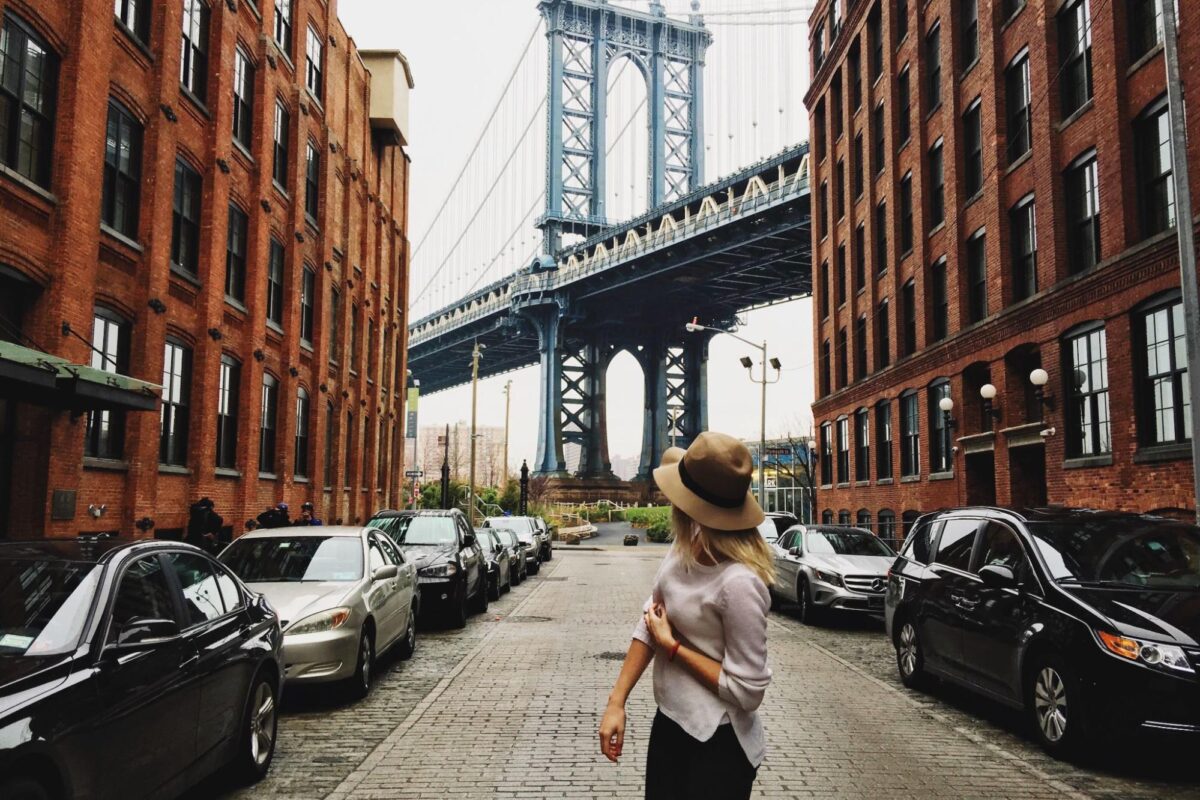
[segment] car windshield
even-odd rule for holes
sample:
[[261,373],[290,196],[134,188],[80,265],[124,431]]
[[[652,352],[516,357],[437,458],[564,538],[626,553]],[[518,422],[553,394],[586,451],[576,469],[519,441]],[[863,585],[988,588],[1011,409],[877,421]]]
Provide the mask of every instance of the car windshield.
[[523,542],[528,542],[532,541],[532,533],[527,520],[523,519],[500,517],[495,518],[490,518],[485,521],[486,526],[493,529],[511,531]]
[[0,656],[41,656],[69,651],[79,642],[102,570],[96,564],[48,558],[44,559],[0,559]]
[[870,533],[850,531],[810,531],[806,536],[807,551],[812,554],[825,555],[869,556],[892,557],[896,553],[885,543]]
[[481,531],[476,533],[476,540],[479,544],[482,550],[487,553],[491,553],[495,548],[494,543],[490,535],[486,532]]
[[427,516],[409,516],[397,519],[393,533],[393,537],[399,544],[406,545],[435,546],[453,545],[456,541],[456,528],[454,518],[446,516],[431,517]]
[[272,537],[244,537],[237,540],[221,553],[220,560],[246,582],[349,582],[363,578],[363,562],[362,543],[358,537],[299,536],[293,537]]
[[1036,546],[1048,567],[1051,576],[1060,581],[1107,584],[1159,590],[1200,589],[1200,528],[1172,521],[1129,518],[1098,518],[1073,520],[1030,522],[1028,526]]

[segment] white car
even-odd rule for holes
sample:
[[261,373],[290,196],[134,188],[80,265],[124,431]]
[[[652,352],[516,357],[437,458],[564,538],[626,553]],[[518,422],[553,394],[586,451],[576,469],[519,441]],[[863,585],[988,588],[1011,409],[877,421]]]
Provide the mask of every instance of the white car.
[[883,616],[888,571],[897,558],[891,547],[868,530],[843,526],[815,525],[797,525],[788,529],[772,547],[775,554],[776,579],[771,591],[774,606],[781,599],[798,603],[800,620],[808,623],[827,610],[854,611]]

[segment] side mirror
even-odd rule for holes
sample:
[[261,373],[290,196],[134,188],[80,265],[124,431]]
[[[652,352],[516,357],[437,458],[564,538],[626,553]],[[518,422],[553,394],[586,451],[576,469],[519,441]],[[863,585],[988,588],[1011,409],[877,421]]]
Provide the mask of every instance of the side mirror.
[[798,547],[793,547],[788,551],[791,556],[799,557],[802,556],[802,550]]
[[119,634],[115,644],[110,645],[108,649],[121,653],[125,653],[152,649],[157,646],[171,641],[180,635],[180,625],[173,620],[154,618],[135,618],[124,625]]
[[398,569],[396,565],[385,565],[375,569],[372,575],[372,581],[375,582],[383,580],[395,578],[398,574]]
[[476,538],[474,534],[470,533],[463,534],[463,548],[468,548],[473,547],[476,543]]
[[993,564],[982,567],[978,574],[986,586],[996,589],[1005,588],[1017,588],[1017,581],[1013,570],[1006,566]]

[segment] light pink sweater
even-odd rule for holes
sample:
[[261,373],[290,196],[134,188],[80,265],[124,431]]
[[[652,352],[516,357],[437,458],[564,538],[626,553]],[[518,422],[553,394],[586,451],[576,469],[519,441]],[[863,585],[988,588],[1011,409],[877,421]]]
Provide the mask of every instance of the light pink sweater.
[[[669,662],[666,651],[656,650],[653,673],[654,697],[661,711],[698,741],[708,741],[723,722],[730,722],[749,762],[757,768],[766,753],[762,722],[756,712],[773,675],[767,664],[766,617],[771,602],[765,585],[748,567],[736,562],[685,567],[673,548],[662,562],[646,610],[654,600],[664,605],[679,642],[721,663],[718,694],[712,693],[677,660]],[[632,634],[635,639],[656,647],[643,619]]]

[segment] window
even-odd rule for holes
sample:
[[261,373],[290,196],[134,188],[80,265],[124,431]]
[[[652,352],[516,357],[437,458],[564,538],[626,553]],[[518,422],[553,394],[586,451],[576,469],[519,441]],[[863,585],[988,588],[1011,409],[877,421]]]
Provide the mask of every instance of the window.
[[837,289],[837,303],[839,307],[845,304],[847,300],[847,279],[846,246],[843,244],[838,247],[836,259]]
[[0,82],[0,163],[40,186],[49,187],[52,157],[58,59],[43,39],[32,29],[11,14],[4,14],[2,34],[0,38],[0,62],[3,66]]
[[343,489],[349,489],[351,485],[351,468],[354,463],[353,456],[354,438],[354,421],[352,413],[347,413],[344,434],[345,453],[343,483]]
[[1012,237],[1013,301],[1016,302],[1032,296],[1037,290],[1037,241],[1034,197],[1029,196],[1018,203],[1010,212],[1010,225]]
[[182,51],[180,81],[183,88],[194,97],[203,103],[206,99],[207,77],[207,59],[210,9],[204,0],[183,0],[182,35]]
[[865,529],[870,530],[872,526],[872,521],[870,512],[865,509],[860,509],[856,515],[856,526]]
[[375,327],[374,318],[368,314],[367,319],[367,365],[368,381],[372,380],[376,372],[376,366],[377,352]]
[[249,150],[251,146],[253,119],[253,90],[255,69],[244,50],[239,46],[235,48],[234,65],[233,139]]
[[929,166],[931,194],[930,203],[930,229],[936,228],[945,221],[944,151],[943,141],[939,139],[929,151]]
[[881,15],[880,9],[877,4],[871,11],[868,17],[868,33],[869,65],[871,80],[875,83],[883,74],[883,45]]
[[874,109],[874,117],[872,125],[873,149],[873,172],[877,175],[883,171],[886,163],[885,153],[886,143],[885,110],[884,104],[882,102]]
[[821,426],[821,474],[823,485],[832,485],[833,481],[832,450],[832,424],[827,422]]
[[901,475],[906,477],[918,475],[920,458],[918,397],[915,391],[910,390],[901,396],[900,403],[901,429]]
[[838,512],[838,525],[847,526],[851,523],[851,516],[849,510],[843,509]]
[[835,142],[840,139],[844,131],[844,106],[841,74],[840,70],[834,73],[831,82],[831,92],[830,111],[832,130],[832,136]]
[[837,331],[837,389],[845,388],[848,382],[848,359],[847,332],[844,326]]
[[1135,123],[1135,145],[1137,157],[1138,193],[1143,236],[1147,238],[1173,228],[1176,223],[1172,144],[1168,106],[1165,99],[1153,104]]
[[186,617],[184,627],[202,624],[219,618],[225,614],[225,608],[220,589],[211,564],[206,558],[190,553],[168,553],[167,558],[182,590],[184,601],[183,605]]
[[949,314],[949,307],[947,262],[944,257],[934,263],[930,269],[930,291],[931,341],[940,341],[948,336]]
[[831,353],[829,340],[825,339],[822,343],[820,371],[820,390],[822,396],[826,396],[831,393],[830,381],[831,369]]
[[363,422],[363,441],[361,449],[362,460],[360,473],[361,487],[365,489],[369,488],[371,472],[370,467],[370,450],[371,420],[369,415],[364,415]]
[[837,458],[837,480],[838,484],[849,482],[850,478],[849,464],[850,458],[849,423],[848,418],[843,416],[837,422],[838,453]]
[[114,0],[114,14],[117,21],[138,40],[144,44],[148,42],[151,5],[150,0]]
[[1028,54],[1024,53],[1011,63],[1006,72],[1006,98],[1008,137],[1008,164],[1013,164],[1028,152],[1032,145],[1032,122],[1030,110],[1031,94],[1030,64]]
[[1130,56],[1130,62],[1136,62],[1161,44],[1164,36],[1162,0],[1128,0]]
[[827,509],[822,512],[822,523],[828,525],[834,524],[834,518],[832,510]]
[[325,413],[324,451],[323,464],[323,483],[325,488],[331,488],[334,484],[334,409],[332,403],[327,402]]
[[894,17],[894,24],[896,35],[895,41],[897,46],[907,37],[909,23],[908,16],[908,0],[896,0],[896,5]]
[[316,273],[312,267],[305,265],[303,270],[300,303],[300,333],[301,341],[311,346],[313,338]]
[[863,100],[860,45],[859,40],[855,39],[849,51],[848,60],[848,79],[851,91],[851,107],[855,111],[861,108]]
[[811,48],[813,55],[813,72],[815,73],[823,63],[825,55],[824,44],[824,25],[821,23],[814,26]]
[[281,101],[277,100],[275,107],[273,131],[273,158],[272,177],[275,183],[283,190],[287,190],[290,115]]
[[113,600],[108,638],[108,643],[119,643],[124,640],[127,630],[137,629],[140,620],[153,619],[177,620],[173,593],[162,570],[162,562],[157,554],[134,560],[124,571]]
[[880,275],[885,272],[888,266],[887,212],[886,207],[886,199],[877,205],[873,229],[875,249],[875,275]]
[[912,175],[909,171],[901,180],[900,192],[901,240],[900,244],[902,253],[908,255],[914,248]]
[[964,189],[966,197],[971,198],[981,193],[983,188],[982,106],[981,99],[976,99],[963,116],[964,182]]
[[1140,332],[1144,355],[1140,364],[1138,431],[1142,446],[1164,445],[1191,440],[1190,395],[1188,380],[1188,355],[1184,328],[1183,307],[1177,295],[1169,301],[1141,314],[1134,333]]
[[812,134],[813,138],[814,151],[818,162],[823,161],[825,157],[826,149],[826,107],[823,97],[817,104],[816,108],[814,129]]
[[185,466],[187,462],[187,451],[189,427],[188,411],[192,366],[192,351],[178,340],[168,337],[165,343],[160,422],[160,439],[159,462],[164,465]]
[[830,270],[828,261],[823,261],[821,267],[821,281],[820,300],[821,314],[822,318],[828,318],[830,314],[830,301],[831,283]]
[[101,219],[106,226],[131,239],[136,239],[138,234],[140,191],[140,175],[142,140],[142,126],[124,106],[115,100],[110,99],[108,107]]
[[903,324],[903,355],[910,355],[917,351],[917,338],[915,286],[914,281],[910,280],[903,285],[901,292]]
[[234,205],[230,205],[228,215],[225,291],[226,296],[240,302],[244,302],[247,253],[247,239],[248,217],[241,209]]
[[855,289],[858,290],[865,288],[866,275],[866,245],[865,226],[861,223],[856,227],[853,247],[854,255],[854,281]]
[[950,397],[950,385],[944,378],[933,383],[928,390],[928,409],[930,424],[929,448],[930,452],[930,469],[932,473],[950,472],[953,468],[951,445],[949,439],[949,430],[946,424],[946,414],[940,408],[939,404],[942,399]]
[[895,529],[895,516],[894,512],[888,509],[881,509],[877,516],[877,535],[883,540],[887,542],[895,548],[899,545],[896,540]]
[[177,159],[175,166],[173,202],[171,260],[174,266],[193,276],[198,273],[201,194],[201,176],[181,159]]
[[1066,337],[1064,342],[1067,407],[1065,414],[1068,431],[1066,443],[1066,453],[1069,458],[1111,453],[1106,340],[1105,329],[1099,324],[1082,332]]
[[220,362],[217,418],[216,467],[224,469],[236,469],[236,451],[238,434],[240,376],[241,367],[238,361],[228,355],[222,355]]
[[934,109],[941,103],[941,58],[940,23],[935,23],[926,36],[927,101],[929,109]]
[[855,345],[855,376],[858,381],[866,376],[868,369],[868,332],[867,314],[861,314],[857,320],[854,333]]
[[318,217],[320,194],[320,151],[315,143],[308,141],[306,151],[305,192],[305,213],[314,223]]
[[829,27],[830,33],[830,42],[831,46],[836,39],[840,32],[842,27],[841,12],[841,0],[831,0],[830,5]]
[[854,142],[852,163],[853,189],[855,200],[861,198],[865,190],[864,173],[864,160],[865,156],[863,135],[860,131],[855,137]]
[[[130,348],[130,328],[125,320],[105,308],[98,307],[94,310],[91,367],[112,374],[127,374]],[[123,456],[125,424],[125,412],[116,410],[94,410],[89,413],[85,434],[85,455],[96,458],[119,459]]]
[[1026,0],[1001,0],[1001,5],[1002,19],[1005,21],[1009,20],[1025,7]]
[[820,211],[820,232],[821,238],[827,237],[829,233],[830,223],[829,195],[828,181],[822,181],[819,190],[819,194],[818,203]]
[[1069,267],[1072,274],[1079,273],[1097,264],[1100,259],[1100,202],[1097,159],[1094,150],[1077,159],[1068,169],[1066,175],[1066,190],[1068,251]]
[[935,560],[940,564],[964,571],[969,570],[971,555],[979,525],[978,520],[968,519],[950,519],[945,522],[939,539],[938,550]]
[[876,315],[876,369],[882,369],[890,365],[890,338],[889,315],[889,302],[885,297],[878,305]]
[[858,410],[855,415],[855,480],[861,482],[868,481],[870,477],[870,435],[869,412],[864,408]]
[[292,43],[292,33],[293,23],[292,19],[293,7],[293,0],[275,0],[275,10],[274,37],[275,41],[285,54],[290,58]]
[[276,465],[276,432],[278,389],[278,380],[271,375],[265,373],[263,377],[260,415],[259,468],[260,473],[274,474]]
[[1093,96],[1092,77],[1092,36],[1090,14],[1090,0],[1069,0],[1058,13],[1057,24],[1059,37],[1060,77],[1062,117],[1069,117],[1087,103]]
[[846,212],[847,205],[846,196],[846,173],[844,159],[839,159],[836,164],[835,177],[835,187],[837,198],[837,216],[839,220],[844,219]]
[[350,319],[350,368],[352,372],[355,372],[359,363],[360,343],[359,309],[357,304],[352,304]]
[[331,287],[329,316],[330,334],[328,338],[329,344],[329,362],[338,363],[341,350],[340,321],[340,294],[336,288]]
[[971,323],[982,321],[988,314],[986,262],[986,233],[982,229],[971,236],[966,243],[966,255],[968,303],[968,318]]
[[876,445],[876,480],[891,479],[893,474],[892,457],[893,440],[891,418],[891,405],[889,401],[883,400],[876,403],[875,410]]
[[296,402],[296,425],[295,440],[294,473],[296,477],[307,477],[309,472],[309,414],[310,402],[308,392],[303,388],[298,388]]
[[377,472],[376,487],[377,490],[382,490],[384,486],[385,482],[387,447],[387,427],[385,422],[381,419],[379,422],[379,436],[376,451]]
[[898,79],[898,94],[899,112],[897,120],[897,136],[898,146],[902,148],[911,136],[911,89],[909,68],[906,64]]
[[282,326],[283,318],[284,292],[284,246],[272,237],[270,241],[267,280],[267,321]]
[[306,89],[319,100],[322,98],[323,78],[323,36],[310,25],[307,30],[306,57]]
[[961,17],[959,23],[962,33],[962,40],[960,54],[961,69],[965,71],[973,65],[979,58],[979,25],[978,0],[961,0]]

